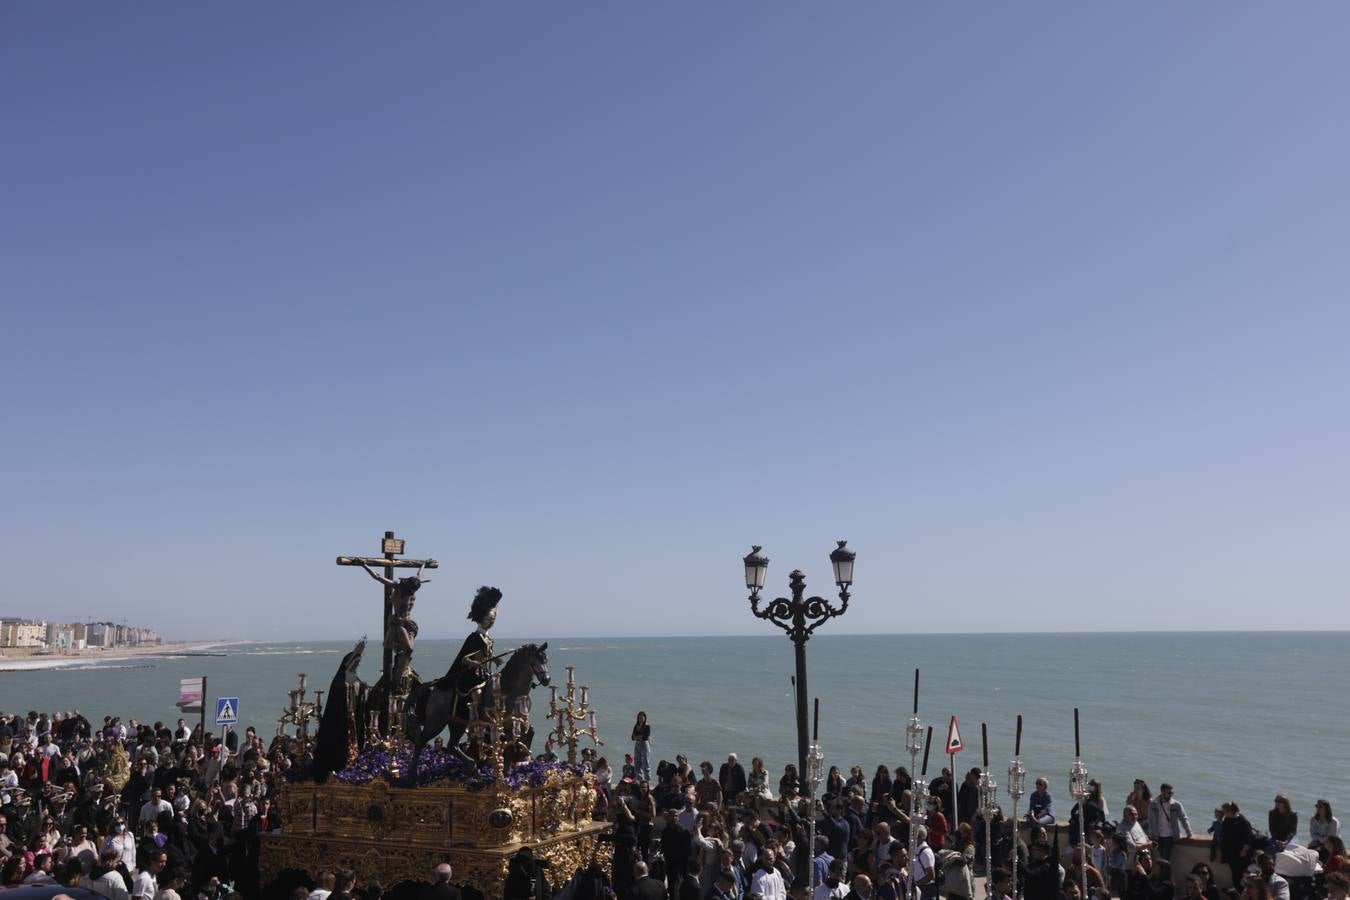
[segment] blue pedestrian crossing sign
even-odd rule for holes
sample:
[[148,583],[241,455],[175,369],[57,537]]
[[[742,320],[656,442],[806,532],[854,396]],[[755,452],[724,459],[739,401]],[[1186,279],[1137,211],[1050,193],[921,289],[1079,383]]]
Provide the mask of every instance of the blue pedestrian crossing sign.
[[239,702],[237,697],[222,697],[217,700],[216,725],[234,725],[238,723]]

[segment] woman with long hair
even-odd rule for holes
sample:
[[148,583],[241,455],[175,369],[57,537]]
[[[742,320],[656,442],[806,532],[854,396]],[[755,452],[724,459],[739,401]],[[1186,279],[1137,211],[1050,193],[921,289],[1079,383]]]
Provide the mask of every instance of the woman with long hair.
[[650,783],[650,744],[651,730],[645,711],[638,711],[631,738],[634,742],[634,765],[637,776],[643,783]]
[[1316,850],[1325,862],[1326,858],[1323,848],[1328,838],[1334,836],[1339,836],[1339,820],[1333,815],[1329,802],[1324,799],[1318,799],[1315,804],[1315,812],[1309,823],[1310,835],[1309,848]]
[[1329,873],[1333,872],[1350,870],[1350,860],[1347,856],[1347,851],[1343,840],[1338,834],[1328,836],[1323,845],[1327,855],[1324,861],[1324,870]]
[[1268,814],[1268,829],[1270,837],[1274,842],[1288,843],[1298,832],[1298,815],[1292,808],[1286,795],[1280,794],[1274,798],[1274,805]]
[[1151,792],[1146,782],[1141,779],[1135,779],[1133,788],[1126,801],[1126,805],[1133,807],[1137,814],[1140,826],[1147,834],[1147,815],[1152,796]]
[[828,799],[840,796],[843,792],[845,788],[845,783],[839,768],[836,764],[830,767],[826,782],[825,795]]
[[879,806],[882,796],[891,793],[892,781],[889,769],[884,765],[879,765],[872,780],[869,801],[873,810]]
[[747,776],[747,792],[756,799],[770,799],[768,784],[768,776],[763,758],[757,756],[752,758],[751,770]]

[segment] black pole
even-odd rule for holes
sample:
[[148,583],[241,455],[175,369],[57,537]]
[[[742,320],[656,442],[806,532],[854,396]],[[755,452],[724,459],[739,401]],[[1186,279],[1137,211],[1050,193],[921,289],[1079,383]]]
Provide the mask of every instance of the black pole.
[[[393,650],[384,640],[382,636],[382,678],[386,687],[386,695],[392,694],[392,687],[390,683],[392,671]],[[382,624],[382,635],[388,632],[389,624],[393,614],[393,587],[387,584],[384,588],[384,616]],[[384,577],[392,582],[394,575],[394,569],[387,565],[384,569]],[[388,560],[394,560],[394,553],[383,552],[385,545],[382,541],[381,547],[384,557]],[[383,534],[385,539],[393,539],[396,534],[392,531],[387,531]]]
[[921,778],[926,779],[926,774],[928,765],[929,753],[931,747],[932,739],[933,725],[928,725],[925,741],[924,755],[921,772]]
[[1014,757],[1020,757],[1020,747],[1022,736],[1023,722],[1022,715],[1018,714],[1017,718],[1016,731],[1015,752]]
[[916,667],[914,675],[913,701],[912,714],[913,716],[917,716],[918,705],[919,685],[920,671]]
[[[806,638],[803,633],[800,638],[794,634],[795,662],[797,682],[796,699],[796,712],[799,762],[798,775],[800,780],[806,778],[806,763],[808,751],[807,708],[807,683],[805,645]],[[802,614],[798,611],[797,618],[802,618]]]
[[987,771],[989,767],[988,756],[987,723],[981,722],[982,740],[983,762],[983,768]]
[[1080,733],[1079,728],[1079,708],[1074,707],[1074,727],[1075,749],[1075,759],[1081,759]]
[[813,742],[818,741],[819,717],[819,713],[820,705],[818,696],[814,700],[812,739]]

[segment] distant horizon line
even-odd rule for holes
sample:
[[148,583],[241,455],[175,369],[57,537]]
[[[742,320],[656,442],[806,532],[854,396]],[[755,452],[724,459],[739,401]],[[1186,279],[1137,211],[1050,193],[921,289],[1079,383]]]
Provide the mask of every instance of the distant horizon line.
[[[1111,635],[1130,634],[1151,635],[1254,634],[1272,633],[1283,634],[1339,634],[1350,633],[1350,625],[1312,629],[1302,628],[1196,629],[1145,629],[1044,631],[1028,630],[961,632],[918,631],[900,632],[826,632],[811,637],[977,637],[1033,635]],[[784,636],[774,632],[759,633],[701,634],[600,634],[546,636],[535,634],[506,634],[494,635],[494,639],[509,641],[544,637],[548,640],[581,640],[614,639],[636,640],[675,639],[780,638]],[[175,638],[164,643],[196,643],[234,641],[247,641],[253,643],[340,641],[352,640],[347,637],[310,637],[247,638],[225,637],[203,638]],[[454,640],[454,637],[436,638],[424,635],[423,640]]]

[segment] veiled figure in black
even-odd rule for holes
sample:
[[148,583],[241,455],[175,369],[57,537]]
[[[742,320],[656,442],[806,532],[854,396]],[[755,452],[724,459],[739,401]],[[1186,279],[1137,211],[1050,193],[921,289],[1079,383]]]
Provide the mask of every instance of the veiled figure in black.
[[327,704],[322,714],[314,751],[314,773],[316,781],[323,783],[330,773],[344,769],[350,764],[357,751],[356,725],[363,718],[362,711],[351,706],[356,697],[350,687],[360,685],[357,673],[367,641],[363,637],[349,653],[345,655],[330,685]]

